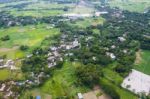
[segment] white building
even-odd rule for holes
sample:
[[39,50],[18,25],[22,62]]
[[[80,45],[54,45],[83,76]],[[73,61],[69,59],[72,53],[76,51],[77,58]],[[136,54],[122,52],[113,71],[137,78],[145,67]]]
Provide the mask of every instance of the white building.
[[118,37],[119,41],[122,42],[126,41],[127,40],[123,37]]
[[131,73],[130,73],[128,77],[126,77],[121,85],[122,87],[127,89],[131,91],[136,94],[145,93],[146,95],[150,94],[150,76],[138,71],[133,69]]
[[83,99],[83,95],[80,93],[78,93],[78,99]]

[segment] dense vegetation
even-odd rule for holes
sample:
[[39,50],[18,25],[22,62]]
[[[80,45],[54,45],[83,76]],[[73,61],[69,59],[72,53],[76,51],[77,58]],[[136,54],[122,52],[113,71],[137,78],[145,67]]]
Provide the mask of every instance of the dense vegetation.
[[[23,90],[22,88],[30,90],[30,89],[40,87],[42,91],[47,93],[58,99],[64,99],[68,98],[70,99],[74,99],[77,92],[85,92],[89,89],[91,89],[96,85],[100,85],[104,92],[112,97],[112,99],[127,99],[129,97],[134,99],[138,97],[123,89],[119,87],[124,77],[128,75],[130,71],[133,67],[136,56],[136,52],[141,49],[150,51],[150,27],[149,20],[150,15],[150,11],[146,13],[141,13],[125,11],[115,8],[96,6],[96,9],[99,11],[107,10],[108,14],[101,16],[105,19],[104,23],[90,24],[84,26],[80,26],[77,22],[86,21],[86,19],[71,19],[60,16],[37,17],[29,16],[14,16],[9,13],[4,12],[0,12],[0,28],[5,29],[18,26],[23,27],[30,25],[34,25],[45,24],[49,26],[47,31],[51,31],[53,32],[51,28],[55,28],[60,29],[60,34],[54,36],[52,37],[47,35],[38,47],[32,49],[31,53],[25,57],[21,57],[21,72],[23,72],[25,79],[19,81],[21,82],[25,82],[25,84],[22,84],[20,89],[17,87],[13,88],[15,93]],[[63,61],[56,61],[57,66],[49,68],[48,65],[48,58],[51,51],[51,47],[58,48],[66,44],[72,44],[76,39],[79,43],[79,46],[68,50],[60,49],[57,54],[61,54]],[[29,50],[31,46],[20,42],[19,50],[26,52]],[[11,42],[13,36],[10,36],[6,34],[0,38],[1,42],[4,43],[9,41]],[[8,6],[5,8],[10,7],[15,8],[23,10],[22,8],[28,5],[30,3],[25,3],[18,5]],[[69,0],[66,2],[60,1],[58,0],[57,3],[70,3],[73,2]],[[68,7],[64,7],[63,11],[68,11]],[[97,19],[94,15],[91,19],[97,21]],[[31,94],[28,96],[33,98]],[[103,4],[106,1],[102,0]],[[20,93],[24,95],[24,92]],[[143,98],[147,98],[144,95]]]

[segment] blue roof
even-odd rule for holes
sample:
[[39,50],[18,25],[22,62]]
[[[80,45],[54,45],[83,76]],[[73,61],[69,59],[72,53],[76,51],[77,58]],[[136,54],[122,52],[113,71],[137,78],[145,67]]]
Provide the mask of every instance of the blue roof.
[[41,96],[36,96],[36,99],[41,99]]

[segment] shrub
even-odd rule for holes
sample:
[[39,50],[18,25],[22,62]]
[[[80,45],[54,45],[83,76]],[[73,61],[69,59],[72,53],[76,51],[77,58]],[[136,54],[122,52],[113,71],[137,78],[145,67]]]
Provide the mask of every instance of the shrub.
[[21,45],[20,48],[20,50],[24,51],[28,49],[29,47],[26,45]]
[[3,41],[7,41],[11,39],[10,38],[9,35],[5,35],[7,36],[1,37],[2,42]]

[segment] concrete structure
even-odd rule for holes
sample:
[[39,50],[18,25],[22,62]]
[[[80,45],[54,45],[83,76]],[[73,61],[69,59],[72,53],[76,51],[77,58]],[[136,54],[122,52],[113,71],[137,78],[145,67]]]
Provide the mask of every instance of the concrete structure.
[[126,77],[121,85],[122,87],[127,89],[135,93],[136,94],[145,93],[146,95],[150,94],[150,76],[138,71],[133,69],[131,73],[130,73],[128,77]]
[[80,93],[78,93],[78,99],[83,99],[83,95]]

